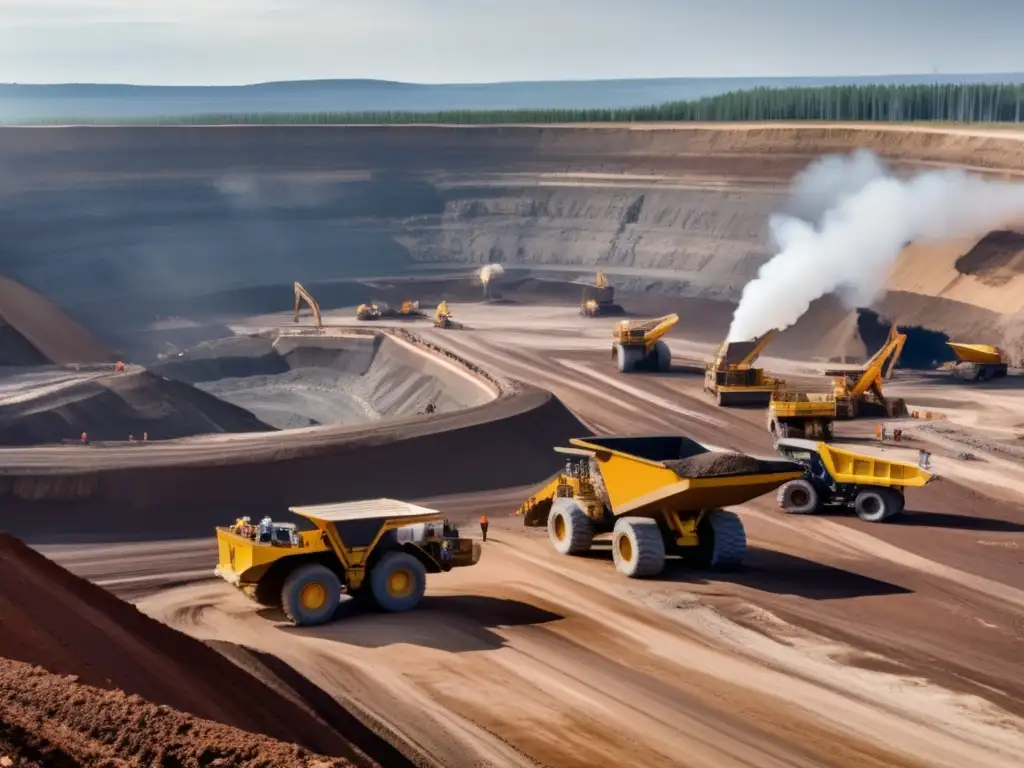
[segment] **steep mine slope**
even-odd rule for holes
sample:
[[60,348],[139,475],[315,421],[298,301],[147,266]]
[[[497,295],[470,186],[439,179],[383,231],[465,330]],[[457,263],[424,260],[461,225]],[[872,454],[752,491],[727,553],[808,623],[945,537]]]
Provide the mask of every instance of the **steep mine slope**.
[[[102,335],[168,315],[247,313],[244,290],[260,287],[286,298],[292,280],[310,283],[395,274],[417,265],[478,265],[483,262],[590,273],[601,264],[620,292],[645,291],[732,301],[773,251],[766,219],[783,205],[788,180],[817,156],[860,148],[877,151],[900,169],[961,166],[1012,175],[1024,171],[1021,132],[997,129],[870,125],[691,125],[442,127],[438,126],[5,129],[0,162],[19,168],[19,187],[4,196],[5,244],[0,270],[45,289]],[[976,243],[949,244],[932,257],[905,256],[892,281],[895,299],[881,308],[933,326],[941,315],[949,331],[985,336],[1020,295],[1012,237],[988,241],[982,267],[958,262]],[[835,324],[850,321],[839,311]]]
[[24,365],[108,362],[114,359],[114,353],[104,347],[84,328],[65,314],[49,299],[9,278],[0,275],[0,365]]

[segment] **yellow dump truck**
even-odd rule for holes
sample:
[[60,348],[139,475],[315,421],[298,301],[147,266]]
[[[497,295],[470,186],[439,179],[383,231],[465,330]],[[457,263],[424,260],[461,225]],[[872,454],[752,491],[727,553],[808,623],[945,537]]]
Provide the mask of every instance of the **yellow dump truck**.
[[970,381],[984,381],[1007,376],[1009,367],[1007,354],[997,347],[990,345],[947,342],[948,346],[956,353],[958,359],[952,370],[955,377]]
[[426,575],[477,564],[481,554],[480,540],[459,537],[458,530],[446,524],[440,511],[386,498],[366,501],[290,508],[291,512],[312,522],[313,530],[300,531],[294,523],[273,522],[267,517],[254,526],[244,517],[231,526],[216,528],[219,561],[214,573],[234,585],[259,604],[281,607],[291,622],[297,625],[319,625],[332,619],[344,592],[366,605],[392,612],[411,610],[421,601],[426,587]]
[[881,522],[904,512],[906,487],[922,487],[934,478],[930,473],[911,463],[894,461],[855,452],[822,442],[799,439],[781,439],[776,447],[783,457],[804,466],[804,477],[791,480],[779,487],[777,497],[780,508],[791,514],[814,514],[829,505],[852,508],[860,518],[868,522]]
[[887,398],[883,390],[884,384],[892,376],[907,338],[893,326],[885,344],[863,365],[856,369],[825,371],[832,379],[832,392],[825,394],[794,392],[779,386],[770,396],[768,413],[768,429],[777,438],[801,438],[830,440],[833,436],[833,422],[838,419],[854,419],[872,407],[879,416],[896,417],[906,414],[906,405],[902,399]]
[[720,346],[714,359],[705,368],[704,390],[715,397],[719,406],[763,406],[769,404],[773,391],[784,386],[786,381],[766,375],[763,369],[752,366],[777,331],[773,330],[751,341],[730,343],[726,341]]
[[648,320],[622,320],[615,325],[613,332],[612,356],[617,362],[618,370],[625,373],[644,370],[653,371],[668,371],[671,366],[671,351],[665,342],[660,339],[679,321],[678,315],[672,314]]
[[629,577],[655,576],[663,570],[667,554],[676,554],[698,567],[727,568],[739,565],[745,555],[746,534],[739,516],[722,508],[744,503],[803,475],[803,466],[788,461],[766,460],[740,454],[715,451],[683,436],[654,436],[646,437],[594,437],[569,440],[572,447],[557,447],[554,451],[569,456],[563,471],[516,510],[528,527],[546,526],[553,546],[562,555],[580,555],[590,551],[595,535],[612,533],[612,555],[617,571]]

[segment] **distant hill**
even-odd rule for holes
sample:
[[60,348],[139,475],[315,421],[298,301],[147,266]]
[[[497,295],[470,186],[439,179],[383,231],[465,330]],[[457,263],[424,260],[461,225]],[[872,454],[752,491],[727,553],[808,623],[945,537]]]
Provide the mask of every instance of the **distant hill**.
[[325,113],[402,111],[437,112],[449,110],[564,109],[635,107],[697,98],[759,87],[889,84],[976,83],[1024,83],[1024,73],[968,75],[947,74],[818,78],[685,78],[424,85],[374,80],[317,80],[267,83],[243,86],[142,86],[111,84],[64,84],[42,85],[0,84],[0,122],[26,122],[67,118],[96,119],[203,115],[233,113]]

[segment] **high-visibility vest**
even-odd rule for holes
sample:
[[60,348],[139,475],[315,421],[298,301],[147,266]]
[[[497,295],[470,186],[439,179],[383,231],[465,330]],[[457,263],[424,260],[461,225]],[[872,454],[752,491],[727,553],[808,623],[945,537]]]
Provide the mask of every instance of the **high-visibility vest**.
[[481,517],[480,522],[481,525],[487,525],[488,521],[486,515],[485,515]]

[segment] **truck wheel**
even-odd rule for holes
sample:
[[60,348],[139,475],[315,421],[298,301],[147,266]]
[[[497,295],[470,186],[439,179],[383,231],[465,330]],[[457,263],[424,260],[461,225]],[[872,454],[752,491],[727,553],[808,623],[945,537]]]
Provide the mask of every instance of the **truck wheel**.
[[381,609],[391,612],[400,612],[412,609],[421,601],[426,589],[426,570],[422,563],[413,555],[407,552],[389,552],[382,557],[374,567],[370,575],[370,587],[374,600]]
[[859,518],[867,522],[880,522],[902,511],[902,503],[898,495],[886,488],[873,489],[860,491],[855,498],[854,508]]
[[665,544],[659,526],[655,520],[633,517],[623,517],[615,522],[612,546],[613,558],[617,570],[628,577],[636,578],[659,575],[665,567]]
[[593,527],[589,518],[581,506],[574,499],[560,498],[553,502],[548,518],[548,533],[556,551],[564,555],[575,555],[585,553],[591,549],[593,537]]
[[700,567],[727,570],[741,565],[746,552],[746,537],[743,523],[735,513],[725,510],[713,510],[702,519],[697,530],[699,542],[696,553],[695,564]]
[[671,368],[671,350],[665,342],[660,340],[656,342],[652,353],[654,360],[654,369],[661,372],[668,372]]
[[788,513],[801,515],[808,514],[814,514],[820,510],[820,495],[814,485],[805,479],[796,479],[786,483],[777,490],[777,500],[780,507]]
[[626,347],[620,344],[616,348],[618,370],[624,373],[633,372],[637,369],[643,358],[643,352],[634,348]]
[[281,592],[281,605],[286,615],[292,623],[298,626],[311,626],[325,623],[332,618],[339,604],[341,595],[341,585],[339,577],[329,568],[318,563],[311,563],[298,567],[285,578]]

